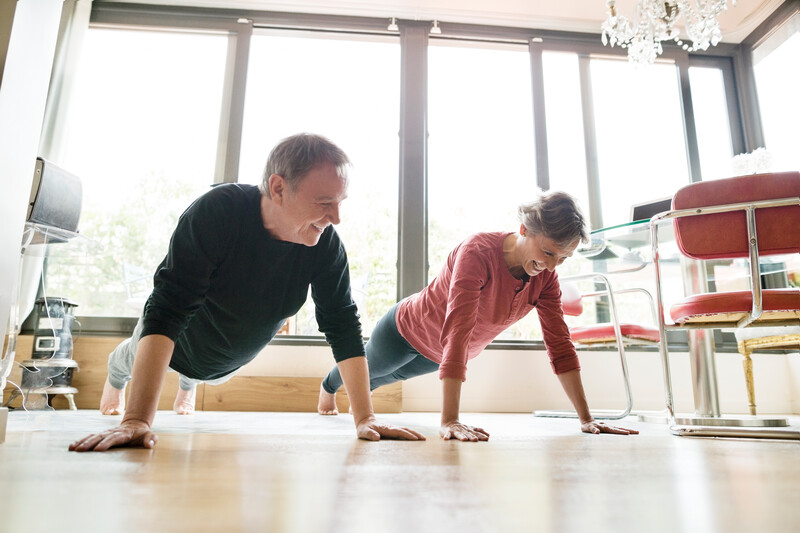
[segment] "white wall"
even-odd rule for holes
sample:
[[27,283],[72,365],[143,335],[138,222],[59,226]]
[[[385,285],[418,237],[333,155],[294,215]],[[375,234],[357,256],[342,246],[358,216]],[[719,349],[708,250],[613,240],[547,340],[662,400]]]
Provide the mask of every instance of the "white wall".
[[62,0],[1,0],[0,17],[4,20],[0,26],[0,192],[0,213],[2,217],[0,228],[0,339],[5,336],[13,298],[12,294],[19,266],[20,245],[35,164],[59,25],[62,5]]
[[[536,409],[565,409],[571,407],[543,351],[506,350],[488,350],[469,363],[468,375],[462,391],[462,412],[530,412]],[[798,395],[800,379],[800,355],[753,354],[757,406],[760,414],[800,414]],[[323,377],[334,363],[328,347],[310,347],[268,346],[255,360],[241,370],[241,375]],[[618,355],[611,352],[580,352],[582,375],[590,407],[602,409],[623,408],[625,400]],[[657,353],[630,353],[628,359],[635,411],[660,411],[664,409],[663,381],[660,360]],[[748,414],[748,406],[741,357],[734,353],[717,354],[716,362],[721,412],[725,414]],[[414,378],[403,383],[403,410],[408,411],[438,411],[441,403],[441,387],[435,374]],[[670,354],[676,411],[680,413],[694,412],[690,365],[687,353]]]
[[795,353],[788,356],[789,362],[788,361],[789,370],[788,374],[790,382],[792,398],[792,412],[796,414],[800,414],[800,353]]

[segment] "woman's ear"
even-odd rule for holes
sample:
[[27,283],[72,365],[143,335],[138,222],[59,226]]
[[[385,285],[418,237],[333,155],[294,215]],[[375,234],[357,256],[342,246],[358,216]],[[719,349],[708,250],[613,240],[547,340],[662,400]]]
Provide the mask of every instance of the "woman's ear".
[[521,224],[520,227],[519,232],[521,236],[526,236],[527,232],[527,228],[523,225],[525,224]]

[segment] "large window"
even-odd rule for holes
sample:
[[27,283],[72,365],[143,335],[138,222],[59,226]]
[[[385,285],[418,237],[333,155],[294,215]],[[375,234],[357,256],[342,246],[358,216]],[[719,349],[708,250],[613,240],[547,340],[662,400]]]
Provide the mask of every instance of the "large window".
[[757,87],[759,104],[766,147],[772,159],[771,171],[795,170],[800,169],[800,134],[797,129],[800,122],[800,108],[797,103],[797,89],[800,83],[800,15],[795,15],[778,31],[754,51],[754,70]]
[[469,234],[484,231],[514,231],[519,227],[514,214],[521,200],[534,198],[537,189],[533,135],[530,69],[527,47],[451,44],[433,41],[429,49],[429,137],[428,141],[429,280],[437,274],[451,249]]
[[86,35],[73,90],[59,157],[55,162],[81,178],[84,194],[79,231],[102,245],[102,252],[72,260],[50,261],[47,267],[46,291],[75,300],[81,316],[138,316],[152,285],[152,276],[165,251],[179,214],[213,183],[227,41],[223,35],[91,28]]
[[657,63],[645,68],[635,69],[625,60],[591,59],[591,82],[594,105],[603,225],[608,226],[630,221],[631,205],[672,196],[680,187],[689,183],[686,148],[679,88],[675,65],[670,63]]
[[[690,168],[700,168],[703,180],[723,176],[743,137],[740,120],[729,117],[736,100],[731,47],[724,58],[669,54],[650,67],[638,69],[590,36],[535,39],[523,29],[462,26],[458,35],[429,36],[414,30],[418,22],[400,23],[400,33],[388,31],[384,22],[360,18],[249,13],[237,21],[228,11],[173,9],[188,14],[181,30],[163,27],[169,20],[146,7],[96,5],[74,81],[67,119],[54,161],[83,178],[85,193],[81,232],[104,245],[101,255],[47,265],[48,292],[77,300],[80,316],[137,316],[180,213],[198,196],[219,180],[259,183],[270,148],[286,136],[305,131],[324,134],[346,151],[354,164],[338,230],[349,254],[353,290],[366,335],[406,287],[436,276],[453,247],[475,231],[517,231],[516,206],[534,197],[540,185],[575,195],[595,229],[629,221],[632,205],[667,197],[690,180]],[[798,84],[774,81],[781,69],[791,76],[797,51],[796,35],[755,58],[768,149],[796,157],[796,150],[777,150],[782,141],[791,144],[795,117],[789,104],[771,111],[770,103],[792,99],[775,91]],[[285,330],[292,335],[318,335],[310,300]],[[501,339],[540,339],[538,321],[534,313],[501,335]],[[558,268],[563,275],[588,269],[587,260],[577,256]],[[423,245],[427,237],[427,267],[404,251]],[[428,224],[408,224],[423,205]],[[693,104],[692,118],[682,100],[688,86]],[[428,64],[426,76],[403,66]],[[128,9],[136,12],[137,27],[129,26]],[[427,132],[408,125],[427,124]],[[415,160],[399,161],[402,152]],[[693,123],[696,136],[686,133]]]
[[[342,148],[352,161],[347,198],[340,209],[341,223],[337,228],[348,252],[353,294],[361,315],[363,329],[368,335],[376,322],[395,301],[396,288],[399,100],[399,46],[396,38],[352,37],[338,35],[291,32],[266,32],[253,35],[250,51],[239,176],[239,182],[256,183],[260,181],[269,150],[284,137],[303,131],[325,135]],[[305,305],[289,324],[288,333],[301,335],[318,335],[311,296]]]
[[543,53],[543,73],[546,120],[549,175],[550,189],[566,191],[576,198],[587,216],[589,215],[589,200],[584,140],[584,130],[578,57],[576,53],[547,52]]
[[733,176],[731,165],[733,154],[730,123],[727,109],[725,89],[722,69],[710,67],[689,67],[689,74],[695,123],[697,133],[701,170],[703,180],[726,178]]

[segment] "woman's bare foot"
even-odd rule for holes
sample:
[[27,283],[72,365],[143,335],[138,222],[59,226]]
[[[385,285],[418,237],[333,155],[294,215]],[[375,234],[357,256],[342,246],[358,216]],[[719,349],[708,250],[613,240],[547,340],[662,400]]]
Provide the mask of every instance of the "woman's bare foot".
[[336,399],[335,394],[328,393],[321,385],[318,406],[318,413],[321,415],[338,415],[339,413],[336,403]]
[[193,414],[195,410],[196,388],[195,388],[190,391],[185,391],[179,387],[176,397],[173,408],[176,413],[182,415],[186,415]]
[[107,379],[104,385],[103,391],[100,403],[100,410],[103,415],[119,415],[123,413],[125,406],[125,388],[121,389],[114,388]]

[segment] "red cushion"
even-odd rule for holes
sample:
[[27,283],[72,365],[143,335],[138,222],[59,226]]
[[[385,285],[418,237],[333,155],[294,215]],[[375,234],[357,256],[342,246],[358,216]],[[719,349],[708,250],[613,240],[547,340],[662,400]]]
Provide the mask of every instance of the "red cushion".
[[[709,316],[727,313],[748,313],[752,307],[752,293],[748,291],[734,291],[732,292],[699,294],[691,296],[671,307],[670,316],[674,322],[681,323],[693,317],[702,316]],[[800,289],[770,289],[762,291],[762,309],[766,312],[800,309]]]
[[[800,171],[761,174],[695,183],[682,188],[674,195],[672,209],[682,209],[748,202],[761,200],[800,197]],[[727,213],[684,217],[675,219],[674,224],[677,242],[683,254],[698,259],[747,257],[749,253],[745,210]],[[756,209],[756,226],[760,255],[792,253],[800,251],[800,206]]]
[[[582,343],[603,342],[611,341],[615,340],[615,334],[613,324],[609,323],[602,323],[593,325],[570,328],[570,334],[573,341]],[[624,323],[620,324],[621,336],[631,338],[649,340],[655,342],[659,342],[659,334],[657,328]]]

